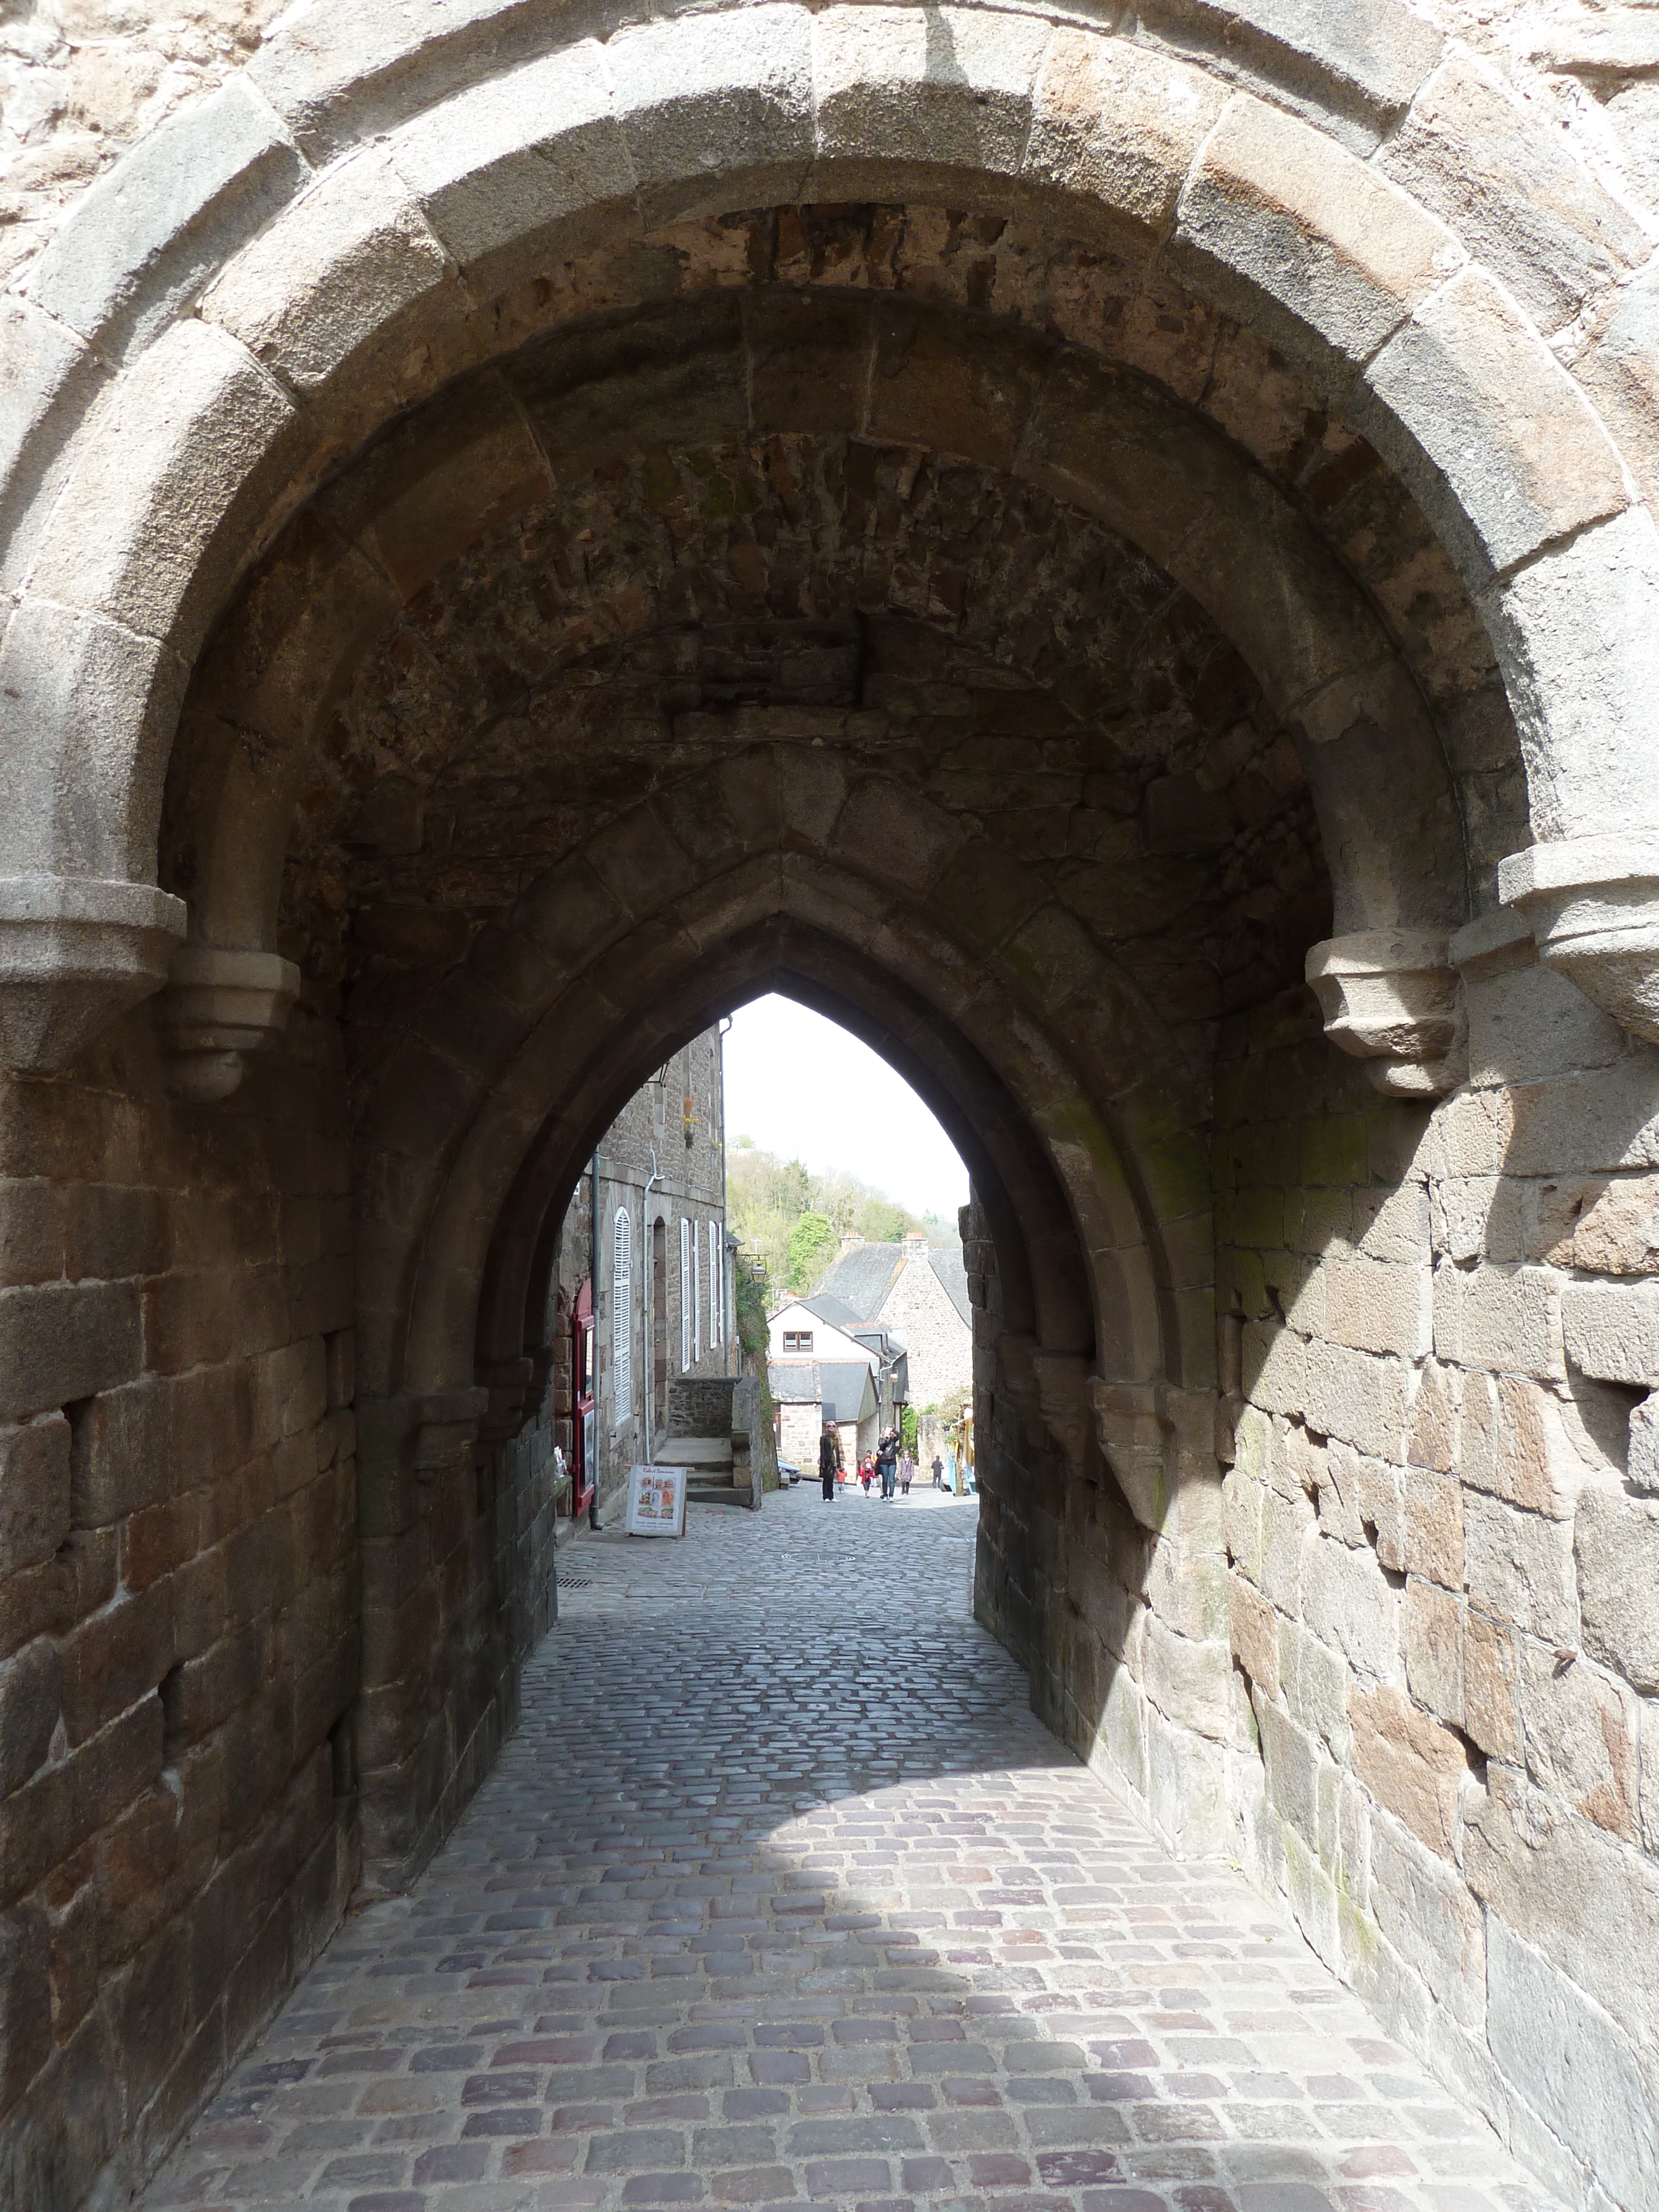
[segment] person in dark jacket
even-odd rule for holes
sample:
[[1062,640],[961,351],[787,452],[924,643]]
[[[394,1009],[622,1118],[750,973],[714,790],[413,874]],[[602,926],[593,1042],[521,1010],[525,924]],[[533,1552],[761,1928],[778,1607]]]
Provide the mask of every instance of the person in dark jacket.
[[877,1449],[877,1467],[880,1478],[882,1499],[890,1502],[895,1494],[899,1441],[897,1431],[890,1430],[881,1435]]
[[943,1488],[944,1464],[942,1460],[936,1452],[931,1465],[931,1470],[933,1488],[938,1489]]
[[819,1449],[819,1468],[824,1502],[832,1502],[836,1494],[836,1477],[842,1463],[842,1454],[838,1434],[833,1424],[827,1422],[823,1425]]

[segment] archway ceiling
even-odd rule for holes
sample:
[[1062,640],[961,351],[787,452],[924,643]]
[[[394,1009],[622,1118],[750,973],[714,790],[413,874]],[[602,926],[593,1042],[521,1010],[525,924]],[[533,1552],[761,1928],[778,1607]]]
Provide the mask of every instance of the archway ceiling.
[[389,944],[403,908],[437,905],[479,924],[618,813],[724,755],[771,740],[833,746],[850,763],[907,785],[1045,874],[1067,904],[1165,996],[1170,1019],[1202,1019],[1299,977],[1302,952],[1328,925],[1328,893],[1302,765],[1240,658],[1187,593],[1093,520],[1008,477],[900,447],[798,437],[636,453],[522,516],[434,578],[363,666],[324,735],[290,859],[286,904],[289,947],[321,973],[337,972],[337,915],[359,911],[361,945]]
[[[228,635],[270,631],[284,567],[311,563],[314,591],[332,592],[327,542],[352,544],[398,612],[378,681],[385,716],[427,711],[426,752],[540,714],[549,743],[555,692],[621,683],[620,671],[568,664],[644,631],[768,615],[830,620],[886,611],[975,635],[992,661],[1030,656],[1037,629],[1067,665],[1047,680],[1132,758],[1183,750],[1123,661],[1126,648],[1148,659],[1151,623],[1190,626],[1197,611],[1158,568],[1158,532],[1197,569],[1212,620],[1285,714],[1304,647],[1316,686],[1320,625],[1350,634],[1335,660],[1395,662],[1369,714],[1394,743],[1407,722],[1454,782],[1463,825],[1440,824],[1483,904],[1496,855],[1517,842],[1524,802],[1515,740],[1483,629],[1447,559],[1405,490],[1258,335],[1189,296],[1140,251],[1045,235],[1039,227],[924,208],[781,209],[679,226],[625,251],[560,264],[491,309],[493,342],[509,374],[464,380],[392,428],[290,528],[220,629],[220,659]],[[1101,418],[1100,482],[1079,485],[1083,505],[1112,505],[1128,449],[1142,475],[1163,464],[1166,492],[1132,486],[1118,544],[1068,495],[1073,456],[1033,451],[1031,409],[1042,380],[1043,422],[1070,408],[1086,445],[1091,414]],[[194,896],[204,828],[178,822],[179,785],[201,789],[202,714],[188,708],[174,761],[163,874]],[[1305,540],[1297,587],[1328,604],[1245,616],[1272,630],[1269,651],[1215,610],[1275,599],[1286,526]],[[922,436],[930,448],[889,467],[876,498],[902,493],[896,534],[848,526],[873,443],[901,449]],[[697,452],[738,498],[760,498],[705,549],[702,589],[685,532],[714,536],[684,477]],[[842,476],[816,464],[792,495],[789,462],[762,459],[757,430],[804,434],[842,441]],[[1079,539],[1060,593],[1048,563],[981,541],[993,510],[1001,528],[1059,528]],[[769,528],[796,541],[802,576],[738,568],[716,586],[718,561]],[[479,453],[477,511],[411,483],[466,448]],[[1200,518],[1221,454],[1235,507],[1259,483],[1261,510]],[[492,411],[531,453],[528,483],[487,447]],[[1024,479],[993,499],[957,461]],[[1054,360],[1084,362],[1085,384],[1054,398]],[[346,708],[362,761],[374,757],[362,698]],[[1081,577],[1090,533],[1115,582]],[[1052,498],[1039,526],[1031,477],[1046,474]],[[645,460],[653,447],[675,483],[665,490]],[[1020,557],[1036,587],[1017,605]],[[998,591],[994,617],[976,603],[988,580]],[[654,607],[626,605],[630,574]],[[406,736],[385,763],[413,767]],[[1103,635],[1080,638],[1085,605]],[[228,716],[246,731],[258,708]]]

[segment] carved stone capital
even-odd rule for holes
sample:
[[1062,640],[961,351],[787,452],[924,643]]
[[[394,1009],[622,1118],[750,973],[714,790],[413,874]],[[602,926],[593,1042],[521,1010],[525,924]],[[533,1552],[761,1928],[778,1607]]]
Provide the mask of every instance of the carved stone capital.
[[18,1072],[45,1073],[67,1066],[106,1024],[161,988],[187,918],[184,902],[149,884],[41,874],[0,878],[0,1061]]
[[1536,845],[1501,861],[1498,874],[1499,897],[1504,906],[1516,909],[1529,923],[1542,960],[1562,973],[1628,1031],[1659,1043],[1659,830],[1596,836]]
[[1322,1008],[1327,1034],[1340,1048],[1366,1062],[1369,1078],[1379,1091],[1394,1097],[1437,1097],[1455,1086],[1464,1072],[1464,1033],[1457,973],[1450,960],[1446,933],[1401,929],[1358,933],[1316,944],[1307,954],[1305,974]]
[[168,1052],[168,1082],[176,1095],[202,1104],[228,1097],[241,1080],[246,1054],[263,1048],[281,1035],[301,985],[295,963],[262,951],[185,944],[173,955],[158,1017]]

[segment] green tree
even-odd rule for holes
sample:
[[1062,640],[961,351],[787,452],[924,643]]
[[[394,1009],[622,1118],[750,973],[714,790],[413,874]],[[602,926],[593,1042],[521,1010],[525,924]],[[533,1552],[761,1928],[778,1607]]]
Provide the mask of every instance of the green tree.
[[902,1407],[900,1425],[902,1449],[915,1459],[918,1449],[919,1420],[916,1408],[908,1404]]
[[[832,1255],[826,1244],[814,1253],[815,1262],[803,1279],[797,1270],[798,1249],[792,1251],[791,1237],[805,1215],[814,1215],[828,1224],[836,1238],[855,1231],[871,1243],[892,1243],[922,1225],[915,1215],[856,1176],[839,1170],[824,1175],[812,1174],[799,1159],[782,1160],[740,1134],[727,1149],[727,1221],[746,1249],[763,1281],[774,1310],[787,1291],[811,1288]],[[948,1241],[943,1233],[929,1231],[934,1242]]]
[[788,1283],[798,1293],[809,1291],[837,1247],[840,1240],[832,1223],[820,1213],[811,1210],[802,1212],[790,1230],[787,1239]]
[[899,1243],[909,1225],[910,1218],[904,1208],[879,1194],[872,1194],[862,1202],[857,1213],[856,1226],[868,1243]]

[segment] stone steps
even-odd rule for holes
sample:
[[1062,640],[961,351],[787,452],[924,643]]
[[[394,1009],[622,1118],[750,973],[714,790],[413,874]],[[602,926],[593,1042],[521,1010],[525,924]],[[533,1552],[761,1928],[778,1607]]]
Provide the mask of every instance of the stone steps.
[[661,1464],[683,1465],[688,1468],[687,1503],[750,1504],[748,1489],[740,1491],[735,1486],[734,1463],[730,1440],[724,1437],[676,1437],[665,1441],[660,1455]]

